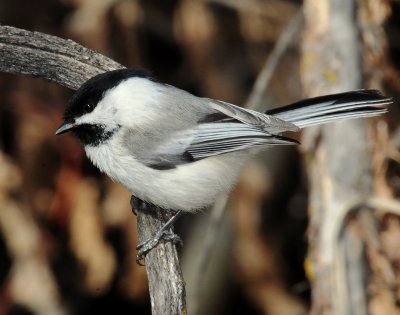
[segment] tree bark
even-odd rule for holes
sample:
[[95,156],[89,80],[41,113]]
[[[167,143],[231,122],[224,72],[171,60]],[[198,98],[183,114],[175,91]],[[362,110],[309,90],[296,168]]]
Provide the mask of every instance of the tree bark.
[[[31,76],[54,82],[72,89],[76,89],[89,78],[103,72],[123,68],[123,66],[107,57],[84,47],[70,40],[66,40],[38,32],[32,32],[8,26],[0,26],[0,71],[10,73]],[[150,252],[145,259],[150,291],[152,310],[153,315],[170,314],[186,314],[185,295],[185,286],[175,246],[169,243],[162,243]],[[155,215],[147,212],[137,212],[139,240],[145,240],[152,236],[166,220],[166,213],[159,209]]]
[[[374,174],[372,161],[374,146],[370,121],[363,119],[330,124],[319,128],[311,128],[304,133],[303,141],[307,152],[306,163],[310,184],[310,211],[311,221],[309,229],[310,248],[308,262],[308,270],[313,282],[312,302],[312,314],[368,315],[368,294],[367,290],[369,265],[366,255],[366,245],[360,231],[368,231],[370,235],[377,235],[376,218],[370,209],[360,205],[373,193]],[[362,88],[362,61],[360,36],[356,16],[356,4],[354,0],[306,0],[304,4],[306,27],[304,33],[302,51],[302,79],[306,96],[312,96]]]
[[[148,252],[144,259],[148,274],[151,303],[152,309],[152,314],[186,314],[186,298],[185,283],[183,279],[182,273],[175,245],[170,242],[165,242],[161,241],[155,248]],[[139,242],[145,241],[151,238],[169,218],[169,214],[163,209],[152,206],[154,208],[144,212],[138,212],[137,218],[139,238]]]

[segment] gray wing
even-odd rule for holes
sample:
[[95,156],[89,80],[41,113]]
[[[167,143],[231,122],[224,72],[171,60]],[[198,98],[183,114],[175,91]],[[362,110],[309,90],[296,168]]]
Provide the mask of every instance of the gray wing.
[[180,131],[172,134],[170,138],[153,147],[152,152],[142,156],[141,162],[152,168],[159,169],[170,169],[179,165],[197,161],[209,157],[228,153],[243,150],[270,145],[298,144],[298,142],[292,139],[276,135],[271,134],[261,129],[238,122],[219,122],[203,123],[190,130]]
[[271,145],[295,144],[299,143],[292,139],[272,134],[261,129],[241,123],[229,122],[223,123],[210,123],[202,124],[198,126],[193,140],[185,150],[196,160],[202,159],[208,157],[256,147]]
[[208,113],[192,125],[181,128],[166,136],[164,135],[147,150],[141,146],[141,152],[135,154],[139,161],[152,168],[165,170],[173,168],[179,165],[197,161],[209,157],[268,145],[297,144],[297,141],[277,135],[276,133],[288,131],[297,131],[300,129],[295,125],[275,117],[258,112],[242,108],[235,105],[220,101],[204,98],[201,99],[196,98],[197,103],[200,100],[200,111],[204,111],[204,107],[208,107]]

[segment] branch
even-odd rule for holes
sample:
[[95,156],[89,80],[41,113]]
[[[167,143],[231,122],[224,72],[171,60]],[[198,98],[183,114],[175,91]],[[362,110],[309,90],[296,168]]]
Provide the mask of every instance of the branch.
[[[156,247],[146,254],[145,259],[149,283],[149,288],[151,295],[152,314],[162,315],[167,314],[186,314],[186,297],[185,284],[182,274],[175,245],[170,242],[160,242]],[[169,218],[168,211],[149,205],[154,208],[149,209],[145,212],[138,211],[137,219],[139,239],[139,243],[147,240],[154,236],[155,234]]]
[[[364,199],[373,194],[374,177],[373,164],[374,137],[368,128],[368,121],[360,119],[327,125],[318,129],[310,128],[303,133],[303,138],[308,155],[307,163],[310,185],[310,199],[311,219],[309,229],[309,261],[313,276],[313,303],[312,314],[339,314],[343,315],[368,313],[367,307],[369,295],[368,274],[364,271],[370,268],[365,252],[365,244],[357,230],[373,231],[372,224],[368,226],[365,222],[377,220],[371,211],[363,211],[362,207],[355,209],[351,207],[355,200]],[[306,96],[322,95],[341,91],[357,89],[362,86],[361,51],[360,35],[358,25],[354,17],[357,8],[355,0],[332,0],[326,1],[308,0],[304,2],[305,22],[306,27],[302,43],[303,56],[302,79]]]
[[51,81],[75,90],[84,82],[91,77],[97,74],[114,69],[123,68],[123,66],[107,57],[86,48],[70,40],[66,40],[53,36],[37,32],[32,32],[8,26],[0,26],[0,71],[10,73],[31,76]]
[[[8,26],[0,26],[0,71],[10,73],[35,77],[54,82],[72,89],[76,89],[89,78],[103,72],[123,68],[123,66],[109,58],[82,46],[70,40],[66,40],[38,32],[32,32]],[[153,314],[177,314],[185,312],[185,289],[182,275],[175,246],[168,244],[161,244],[148,254],[145,261],[148,275],[151,300]],[[155,234],[166,218],[164,212],[158,213],[154,216],[149,213],[138,212],[138,231],[140,240],[144,240]]]
[[255,82],[249,97],[244,107],[256,110],[261,110],[266,108],[260,108],[259,104],[261,101],[263,96],[282,57],[301,30],[303,22],[303,13],[301,8],[290,20],[275,44],[273,49],[266,61]]

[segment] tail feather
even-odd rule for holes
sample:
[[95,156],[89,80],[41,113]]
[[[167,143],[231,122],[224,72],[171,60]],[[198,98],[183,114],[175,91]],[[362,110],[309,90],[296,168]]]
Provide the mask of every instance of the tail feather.
[[384,96],[378,90],[359,90],[354,91],[317,97],[303,100],[281,108],[278,108],[265,113],[294,124],[301,128],[346,119],[377,116],[387,112],[387,108],[383,107],[392,103],[392,99]]

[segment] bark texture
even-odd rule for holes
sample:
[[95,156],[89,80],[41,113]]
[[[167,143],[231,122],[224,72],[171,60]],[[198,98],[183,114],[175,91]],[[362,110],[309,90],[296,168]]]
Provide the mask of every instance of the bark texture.
[[[368,315],[368,290],[370,264],[367,258],[366,249],[368,240],[376,241],[378,237],[376,216],[369,207],[364,206],[366,199],[373,194],[374,180],[373,160],[375,145],[371,121],[361,119],[341,122],[307,130],[304,135],[303,143],[308,154],[306,161],[310,184],[310,210],[311,220],[309,231],[310,251],[307,265],[310,277],[313,283],[312,302],[312,314]],[[356,17],[357,7],[355,0],[307,0],[304,7],[306,24],[302,49],[303,53],[302,78],[306,97],[362,88],[363,84],[362,79],[362,45],[359,27]]]

